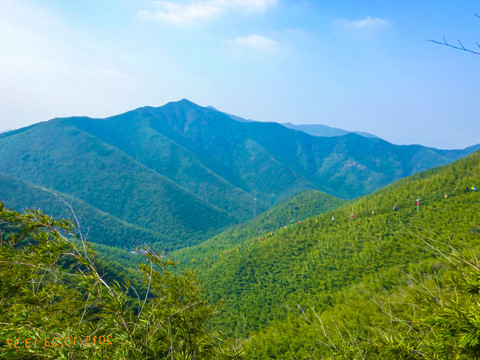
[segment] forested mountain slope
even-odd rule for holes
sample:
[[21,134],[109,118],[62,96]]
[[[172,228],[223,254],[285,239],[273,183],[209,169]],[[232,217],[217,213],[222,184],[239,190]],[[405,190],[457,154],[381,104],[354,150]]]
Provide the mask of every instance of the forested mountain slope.
[[[147,229],[152,232],[161,234],[163,247],[175,243],[175,247],[185,246],[207,238],[223,227],[236,223],[236,219],[226,211],[206,202],[194,194],[185,190],[164,176],[145,166],[118,149],[79,129],[53,121],[25,129],[0,140],[2,170],[8,175],[82,200],[99,210],[136,227]],[[15,203],[24,208],[29,202],[29,197],[24,197],[23,192],[17,192]],[[100,232],[107,231],[111,224],[107,223],[96,230]],[[136,242],[144,243],[150,237],[143,237]],[[122,246],[122,238],[116,238],[117,245]],[[93,227],[96,225],[85,222],[84,226]],[[103,240],[91,238],[92,242]]]
[[0,173],[0,189],[2,189],[2,200],[13,208],[23,210],[27,208],[34,209],[40,209],[56,218],[69,218],[73,220],[76,216],[80,225],[78,229],[86,239],[94,239],[98,242],[107,245],[130,249],[146,244],[159,243],[174,246],[170,238],[142,227],[133,225],[97,209],[85,202],[76,198],[22,181]]
[[264,213],[249,221],[230,228],[198,245],[181,249],[172,253],[170,256],[176,259],[189,259],[201,257],[205,254],[221,253],[240,246],[245,242],[260,234],[268,233],[286,225],[290,226],[297,223],[299,220],[329,211],[338,207],[348,201],[314,190],[310,190],[301,193],[278,204]]
[[[328,318],[329,330],[336,333],[335,323],[347,326],[347,331],[358,331],[363,334],[377,322],[389,324],[374,301],[384,295],[390,298],[405,293],[414,276],[435,276],[443,267],[443,257],[431,249],[427,243],[451,243],[461,251],[480,250],[480,193],[477,187],[480,180],[480,151],[452,164],[421,173],[399,181],[376,192],[321,215],[301,221],[293,230],[289,227],[259,234],[241,243],[220,258],[218,253],[206,253],[209,261],[179,262],[180,268],[195,269],[211,299],[227,298],[226,310],[215,319],[214,326],[254,337],[251,344],[251,358],[293,358],[314,354],[321,334],[298,315],[300,305],[303,309],[315,309],[317,313]],[[315,318],[310,310],[310,320]]]
[[[78,117],[56,119],[14,131],[0,134],[0,170],[5,175],[79,199],[90,206],[129,225],[160,236],[156,243],[167,250],[197,244],[231,226],[246,221],[254,216],[254,199],[257,199],[256,214],[268,210],[274,197],[280,201],[305,190],[314,189],[344,198],[350,198],[369,193],[398,179],[429,168],[447,163],[465,155],[474,149],[446,151],[418,146],[396,146],[379,139],[370,139],[354,134],[337,137],[317,137],[286,128],[276,123],[240,122],[221,112],[182,100],[157,108],[145,107],[105,119]],[[100,224],[84,224],[97,234],[112,232],[108,223]],[[30,200],[20,192],[15,194],[15,205],[26,207]],[[126,247],[118,238],[107,243]],[[4,200],[5,190],[0,188],[0,200]],[[90,237],[91,241],[104,242],[102,238]],[[136,243],[151,239],[149,235]]]

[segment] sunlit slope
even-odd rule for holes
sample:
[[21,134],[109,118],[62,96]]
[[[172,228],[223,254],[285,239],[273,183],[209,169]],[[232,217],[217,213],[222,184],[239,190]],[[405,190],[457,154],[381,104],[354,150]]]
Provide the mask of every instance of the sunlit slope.
[[[335,293],[368,279],[375,282],[377,274],[398,270],[407,265],[421,262],[432,257],[432,253],[423,247],[420,239],[427,237],[446,239],[451,238],[461,246],[474,246],[480,243],[480,192],[471,190],[480,180],[480,151],[452,164],[415,175],[318,217],[306,219],[292,229],[278,229],[273,236],[266,233],[260,234],[243,243],[240,250],[212,260],[185,263],[181,266],[196,270],[212,300],[224,297],[228,299],[226,310],[216,319],[216,326],[223,328],[248,331],[266,327],[274,321],[283,319],[288,313],[287,306],[295,307],[299,304],[306,307],[312,306],[320,311],[332,305]],[[379,284],[379,288],[392,286],[390,278],[385,284]],[[258,237],[264,237],[264,242],[258,242]],[[421,200],[417,211],[417,198]]]
[[198,245],[186,248],[173,252],[170,256],[176,259],[189,260],[193,258],[209,257],[215,253],[219,254],[234,249],[255,237],[273,231],[282,226],[295,224],[301,219],[326,212],[340,206],[346,202],[346,201],[318,191],[311,190],[302,193],[282,202],[266,212],[247,222],[230,228],[208,240]]

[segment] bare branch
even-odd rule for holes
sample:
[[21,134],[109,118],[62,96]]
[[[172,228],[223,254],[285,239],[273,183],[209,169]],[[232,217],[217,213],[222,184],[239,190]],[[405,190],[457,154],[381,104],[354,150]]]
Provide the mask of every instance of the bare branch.
[[[474,51],[466,48],[462,46],[459,40],[461,47],[450,44],[446,42],[445,38],[444,37],[444,42],[440,42],[435,40],[429,39],[427,41],[437,44],[460,50],[475,54],[476,55],[480,55],[480,52]],[[477,45],[478,47],[478,42]]]
[[82,243],[85,257],[90,264],[93,264],[93,262],[88,255],[88,252],[86,248],[86,241],[82,233],[81,226],[80,222],[79,221],[73,208],[73,194],[72,196],[71,203],[69,203],[59,195],[53,191],[49,189],[45,188],[42,187],[43,190],[48,192],[51,194],[67,206],[72,214],[75,220],[76,224],[76,228],[78,232],[78,235]]
[[73,194],[70,203],[69,203],[62,197],[55,192],[49,189],[42,187],[42,190],[49,192],[51,194],[67,206],[75,219],[76,227],[78,231],[80,239],[83,241],[84,239],[81,229],[81,225],[79,221],[73,208]]
[[153,275],[153,262],[150,263],[150,268],[149,281],[146,294],[141,308],[138,314],[137,320],[134,327],[133,332],[134,333],[139,323],[144,307],[148,298],[151,287]]
[[[456,46],[448,43],[446,40],[445,36],[443,36],[443,42],[438,41],[430,39],[426,40],[428,41],[437,44],[445,46],[459,50],[471,53],[476,55],[480,55],[480,52],[475,51],[464,47],[460,40],[457,40],[460,46]],[[480,15],[476,13],[473,14],[478,18],[480,18]],[[480,50],[480,46],[478,42],[475,43]]]

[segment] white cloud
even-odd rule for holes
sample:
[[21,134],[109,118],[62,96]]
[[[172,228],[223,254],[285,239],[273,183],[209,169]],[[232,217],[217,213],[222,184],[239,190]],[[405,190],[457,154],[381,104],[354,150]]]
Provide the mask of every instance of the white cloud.
[[278,43],[270,38],[259,35],[254,34],[244,37],[237,37],[233,40],[226,42],[230,45],[235,49],[252,49],[260,51],[269,52],[275,52],[278,48]]
[[257,12],[262,12],[266,10],[270,7],[272,7],[276,5],[277,4],[277,0],[233,0],[231,1],[220,1],[227,4],[229,4],[230,3],[232,7],[235,7],[242,8],[248,11]]
[[277,0],[204,0],[202,1],[191,1],[187,4],[168,1],[156,1],[150,2],[154,10],[140,10],[137,15],[143,19],[153,20],[176,25],[192,25],[198,22],[210,20],[219,16],[230,10],[241,11],[252,13],[259,13],[263,12],[277,4]]
[[373,18],[368,16],[363,19],[350,21],[343,19],[337,20],[336,23],[346,28],[355,29],[383,29],[392,25],[386,20],[375,17]]

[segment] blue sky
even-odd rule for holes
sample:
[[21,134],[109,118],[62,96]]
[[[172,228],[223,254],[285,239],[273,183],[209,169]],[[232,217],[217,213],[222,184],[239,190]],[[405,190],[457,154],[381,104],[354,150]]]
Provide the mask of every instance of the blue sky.
[[17,128],[56,117],[79,115],[105,117],[143,106],[158,106],[185,98],[204,106],[212,105],[218,109],[249,119],[304,124],[318,123],[345,129],[370,132],[396,144],[419,144],[442,148],[462,148],[480,142],[480,56],[433,44],[426,39],[442,40],[444,35],[451,44],[460,39],[466,48],[475,48],[480,39],[480,19],[473,14],[480,13],[479,1],[330,1],[240,0],[153,1],[133,0],[0,0],[0,131]]

